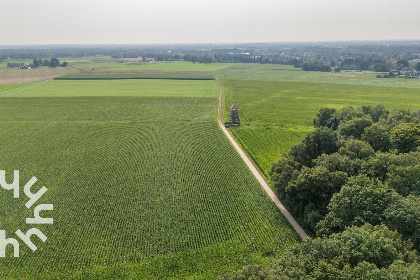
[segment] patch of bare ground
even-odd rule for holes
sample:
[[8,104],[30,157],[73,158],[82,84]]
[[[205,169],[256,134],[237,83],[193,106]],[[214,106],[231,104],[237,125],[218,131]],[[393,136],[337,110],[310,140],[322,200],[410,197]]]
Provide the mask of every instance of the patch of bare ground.
[[326,76],[330,76],[343,77],[356,77],[356,76],[351,74],[347,74],[331,73],[327,73]]
[[52,79],[56,77],[77,73],[77,71],[71,68],[65,67],[67,68],[45,68],[23,69],[0,69],[0,85],[11,84],[24,83],[37,82]]

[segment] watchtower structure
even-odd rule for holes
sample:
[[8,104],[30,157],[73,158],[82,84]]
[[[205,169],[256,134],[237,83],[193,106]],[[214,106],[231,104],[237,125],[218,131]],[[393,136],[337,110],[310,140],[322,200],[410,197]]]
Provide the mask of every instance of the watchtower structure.
[[225,125],[226,127],[233,126],[239,126],[240,124],[240,120],[238,110],[238,108],[235,104],[231,106],[231,112],[229,120],[229,122],[226,122]]

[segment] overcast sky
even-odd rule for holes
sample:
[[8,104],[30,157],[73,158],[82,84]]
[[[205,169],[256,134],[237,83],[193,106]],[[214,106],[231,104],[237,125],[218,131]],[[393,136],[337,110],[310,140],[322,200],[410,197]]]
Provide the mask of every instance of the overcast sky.
[[248,0],[244,1],[234,0],[118,0],[0,0],[0,45],[17,44],[113,44],[180,43],[278,42],[315,41],[380,40],[420,39],[420,0],[259,0]]

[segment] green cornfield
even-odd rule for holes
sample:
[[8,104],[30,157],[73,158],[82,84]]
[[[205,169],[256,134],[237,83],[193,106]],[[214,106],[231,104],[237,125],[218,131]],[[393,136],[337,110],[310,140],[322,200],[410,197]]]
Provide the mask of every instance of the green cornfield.
[[75,74],[67,75],[55,78],[55,80],[105,80],[128,79],[163,79],[186,80],[215,80],[211,73],[207,72],[190,72],[186,73],[158,71],[137,71],[127,72],[119,71],[121,72],[110,73],[106,72],[102,73],[87,73]]
[[420,110],[420,80],[402,79],[377,79],[374,75],[353,73],[349,75],[338,76],[330,73],[316,72],[310,71],[306,72],[290,66],[277,65],[245,64],[240,64],[236,66],[216,71],[223,81],[224,89],[224,120],[229,119],[230,105],[237,104],[242,126],[231,128],[232,133],[248,154],[258,166],[263,174],[267,175],[273,163],[285,153],[287,153],[292,145],[297,143],[308,133],[313,130],[313,120],[319,110],[323,107],[332,107],[339,109],[345,106],[350,106],[354,107],[384,105],[390,111],[409,108],[413,111]]
[[[215,118],[218,89],[216,81],[140,80],[85,81],[57,81],[53,80],[1,93],[0,138],[0,170],[6,170],[7,180],[12,180],[13,170],[20,170],[21,194],[25,183],[34,175],[39,179],[34,189],[46,186],[48,190],[38,203],[52,203],[55,210],[41,212],[42,216],[54,218],[54,224],[36,226],[49,238],[43,243],[34,236],[32,241],[39,249],[33,252],[21,242],[20,258],[13,258],[12,247],[8,248],[6,258],[0,258],[0,279],[184,279],[214,279],[248,264],[269,262],[300,239],[265,193],[217,125]],[[25,209],[26,196],[14,199],[11,191],[0,188],[0,227],[10,237],[17,238],[14,233],[18,228],[25,232],[31,227],[25,224],[25,218],[34,216],[33,209]]]

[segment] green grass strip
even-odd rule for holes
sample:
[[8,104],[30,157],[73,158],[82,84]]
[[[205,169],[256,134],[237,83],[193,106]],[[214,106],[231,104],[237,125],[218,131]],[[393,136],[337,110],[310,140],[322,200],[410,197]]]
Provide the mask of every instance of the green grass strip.
[[214,80],[214,77],[211,75],[187,74],[74,74],[55,78],[55,80],[107,80],[130,79],[162,79],[183,80]]

